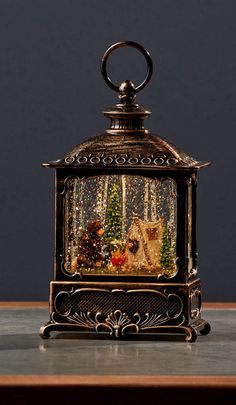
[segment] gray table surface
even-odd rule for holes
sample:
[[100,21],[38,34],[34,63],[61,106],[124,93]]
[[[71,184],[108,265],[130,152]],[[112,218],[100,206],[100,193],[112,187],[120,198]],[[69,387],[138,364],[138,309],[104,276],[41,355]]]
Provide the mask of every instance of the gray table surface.
[[208,336],[199,336],[198,340],[194,343],[162,341],[125,341],[69,339],[52,338],[48,340],[42,340],[38,335],[39,326],[48,321],[48,310],[44,308],[24,308],[20,307],[6,308],[2,307],[0,311],[0,375],[133,375],[142,376],[180,375],[194,375],[231,376],[236,375],[236,308],[203,310],[202,317],[210,322],[212,330]]

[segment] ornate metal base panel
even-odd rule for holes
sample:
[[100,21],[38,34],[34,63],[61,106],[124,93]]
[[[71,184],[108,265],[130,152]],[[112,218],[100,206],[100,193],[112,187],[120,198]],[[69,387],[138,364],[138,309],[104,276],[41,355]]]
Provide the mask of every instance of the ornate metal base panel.
[[89,337],[108,338],[149,339],[168,338],[175,339],[184,337],[186,341],[195,341],[198,333],[207,334],[210,330],[209,324],[200,318],[200,284],[199,280],[187,285],[141,284],[137,285],[125,283],[116,286],[116,282],[111,285],[105,284],[97,286],[87,283],[67,283],[51,282],[51,303],[50,307],[51,319],[49,323],[41,327],[40,332],[41,337],[48,338],[51,331],[70,332],[79,332],[79,337],[85,338]]

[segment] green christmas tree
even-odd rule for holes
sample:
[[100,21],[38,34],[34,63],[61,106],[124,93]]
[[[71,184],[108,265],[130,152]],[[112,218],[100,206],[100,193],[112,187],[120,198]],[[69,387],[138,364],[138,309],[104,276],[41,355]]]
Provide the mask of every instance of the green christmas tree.
[[109,241],[116,240],[120,240],[122,236],[122,225],[121,210],[122,206],[121,199],[121,191],[119,186],[115,184],[113,184],[111,188],[110,195],[109,195],[107,212],[106,221],[105,234],[105,238]]
[[174,268],[174,259],[173,248],[172,250],[170,235],[167,225],[165,225],[163,231],[162,243],[160,251],[160,267],[167,270],[173,270]]

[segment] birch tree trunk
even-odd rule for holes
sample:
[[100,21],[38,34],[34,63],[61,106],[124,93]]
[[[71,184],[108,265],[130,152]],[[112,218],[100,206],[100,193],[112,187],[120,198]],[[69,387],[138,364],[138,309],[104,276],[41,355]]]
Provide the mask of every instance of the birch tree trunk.
[[156,186],[156,182],[152,180],[151,179],[150,190],[150,195],[151,213],[151,220],[152,222],[156,222],[157,220],[157,204],[156,191],[157,193]]
[[149,204],[149,179],[145,178],[144,181],[144,221],[148,221]]

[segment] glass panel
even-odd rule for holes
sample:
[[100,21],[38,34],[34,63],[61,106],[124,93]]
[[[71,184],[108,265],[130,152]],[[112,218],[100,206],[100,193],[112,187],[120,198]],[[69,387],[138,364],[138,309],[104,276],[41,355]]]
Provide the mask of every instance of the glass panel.
[[111,175],[85,178],[72,177],[67,180],[64,202],[65,221],[64,226],[64,260],[63,267],[69,273],[92,274],[104,274],[153,275],[171,277],[176,274],[176,184],[173,180],[168,178],[161,181],[156,179],[138,176]]
[[191,270],[193,266],[192,249],[192,185],[189,185],[188,188],[188,258],[189,260],[188,265],[188,269]]

